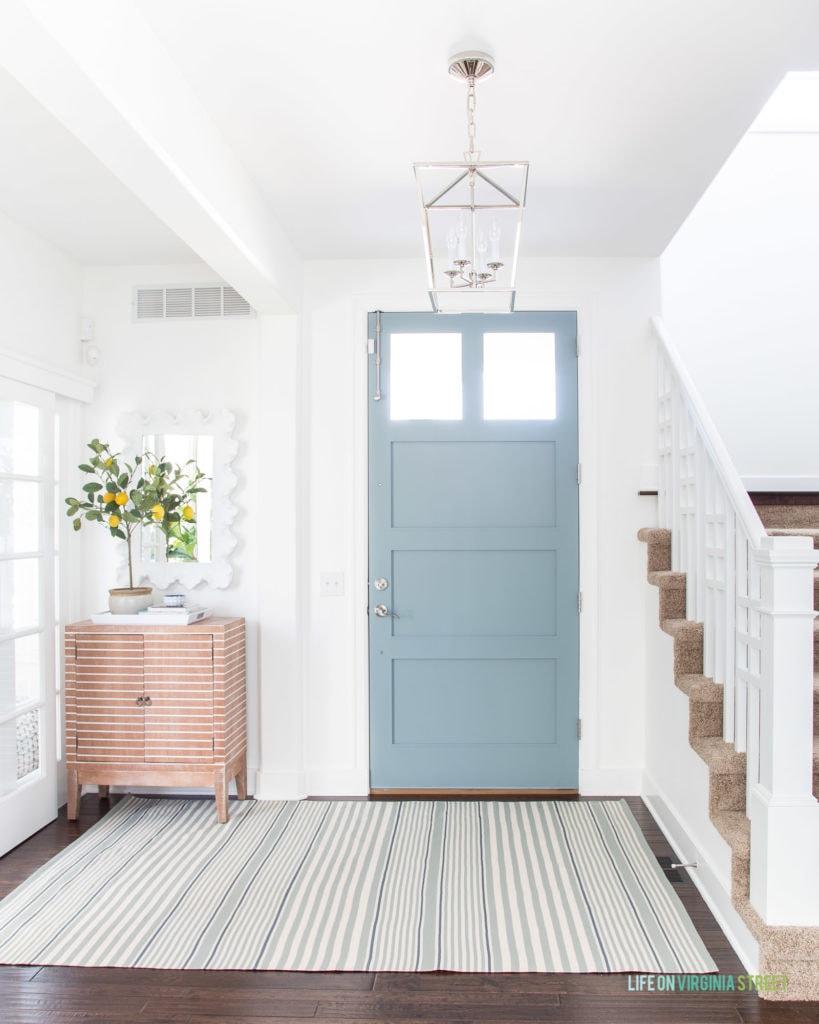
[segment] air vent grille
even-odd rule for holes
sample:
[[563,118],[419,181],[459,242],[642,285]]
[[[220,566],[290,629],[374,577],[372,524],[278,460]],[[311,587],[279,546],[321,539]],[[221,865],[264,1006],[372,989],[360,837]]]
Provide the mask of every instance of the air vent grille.
[[248,318],[254,316],[254,311],[246,300],[232,287],[216,284],[212,285],[193,285],[158,287],[136,287],[134,294],[134,319],[138,322],[154,322],[162,320],[204,319],[227,318]]

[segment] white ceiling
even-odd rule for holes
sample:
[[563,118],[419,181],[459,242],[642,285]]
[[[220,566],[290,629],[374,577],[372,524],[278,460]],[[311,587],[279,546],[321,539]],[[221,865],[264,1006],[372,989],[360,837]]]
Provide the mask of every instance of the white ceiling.
[[[819,3],[815,0],[413,0],[290,0],[117,0],[113,8],[136,10],[183,78],[294,248],[305,258],[421,257],[420,223],[411,164],[415,161],[460,159],[466,146],[465,86],[446,75],[449,54],[465,48],[486,49],[496,57],[496,75],[477,87],[477,139],[485,159],[528,159],[530,177],[521,256],[657,255],[662,251],[787,70],[819,69]],[[151,209],[60,122],[11,75],[0,68],[0,209],[85,264],[164,263],[195,259],[195,236],[179,239],[158,203]],[[99,15],[100,0],[72,0],[73,27]],[[10,9],[56,9],[65,0],[5,0]]]

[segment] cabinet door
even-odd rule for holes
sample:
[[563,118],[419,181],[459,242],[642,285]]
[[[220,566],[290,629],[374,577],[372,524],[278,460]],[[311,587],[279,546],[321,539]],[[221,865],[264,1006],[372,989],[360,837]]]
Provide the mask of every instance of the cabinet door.
[[144,757],[144,714],[139,701],[143,693],[143,636],[138,634],[106,634],[97,633],[77,634],[76,641],[76,755],[79,761],[114,762],[142,761]]
[[145,753],[145,761],[151,763],[194,763],[210,762],[213,758],[213,639],[211,634],[165,634],[158,632],[144,635]]

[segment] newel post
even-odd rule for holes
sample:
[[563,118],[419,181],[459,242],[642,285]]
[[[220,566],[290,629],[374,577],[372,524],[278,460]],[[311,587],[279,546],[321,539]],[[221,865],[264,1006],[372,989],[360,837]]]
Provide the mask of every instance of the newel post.
[[751,742],[749,737],[749,797],[748,812],[751,823],[750,902],[767,924],[816,925],[819,919],[819,806],[812,794],[813,729],[813,570],[818,560],[809,537],[767,537],[755,554],[760,573],[761,667],[758,710],[754,731],[757,757],[751,757]]

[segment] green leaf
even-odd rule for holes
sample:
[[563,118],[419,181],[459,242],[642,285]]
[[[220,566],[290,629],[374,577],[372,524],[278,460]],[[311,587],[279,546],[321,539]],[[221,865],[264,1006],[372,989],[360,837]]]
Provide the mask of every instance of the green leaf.
[[90,495],[102,490],[102,484],[94,482],[90,482],[82,486],[82,490]]
[[90,465],[86,464],[81,464],[77,467],[82,471],[88,473],[94,473],[94,467]]
[[83,519],[79,518],[74,520],[73,524],[73,528],[75,532],[80,530],[82,525],[82,520]]

